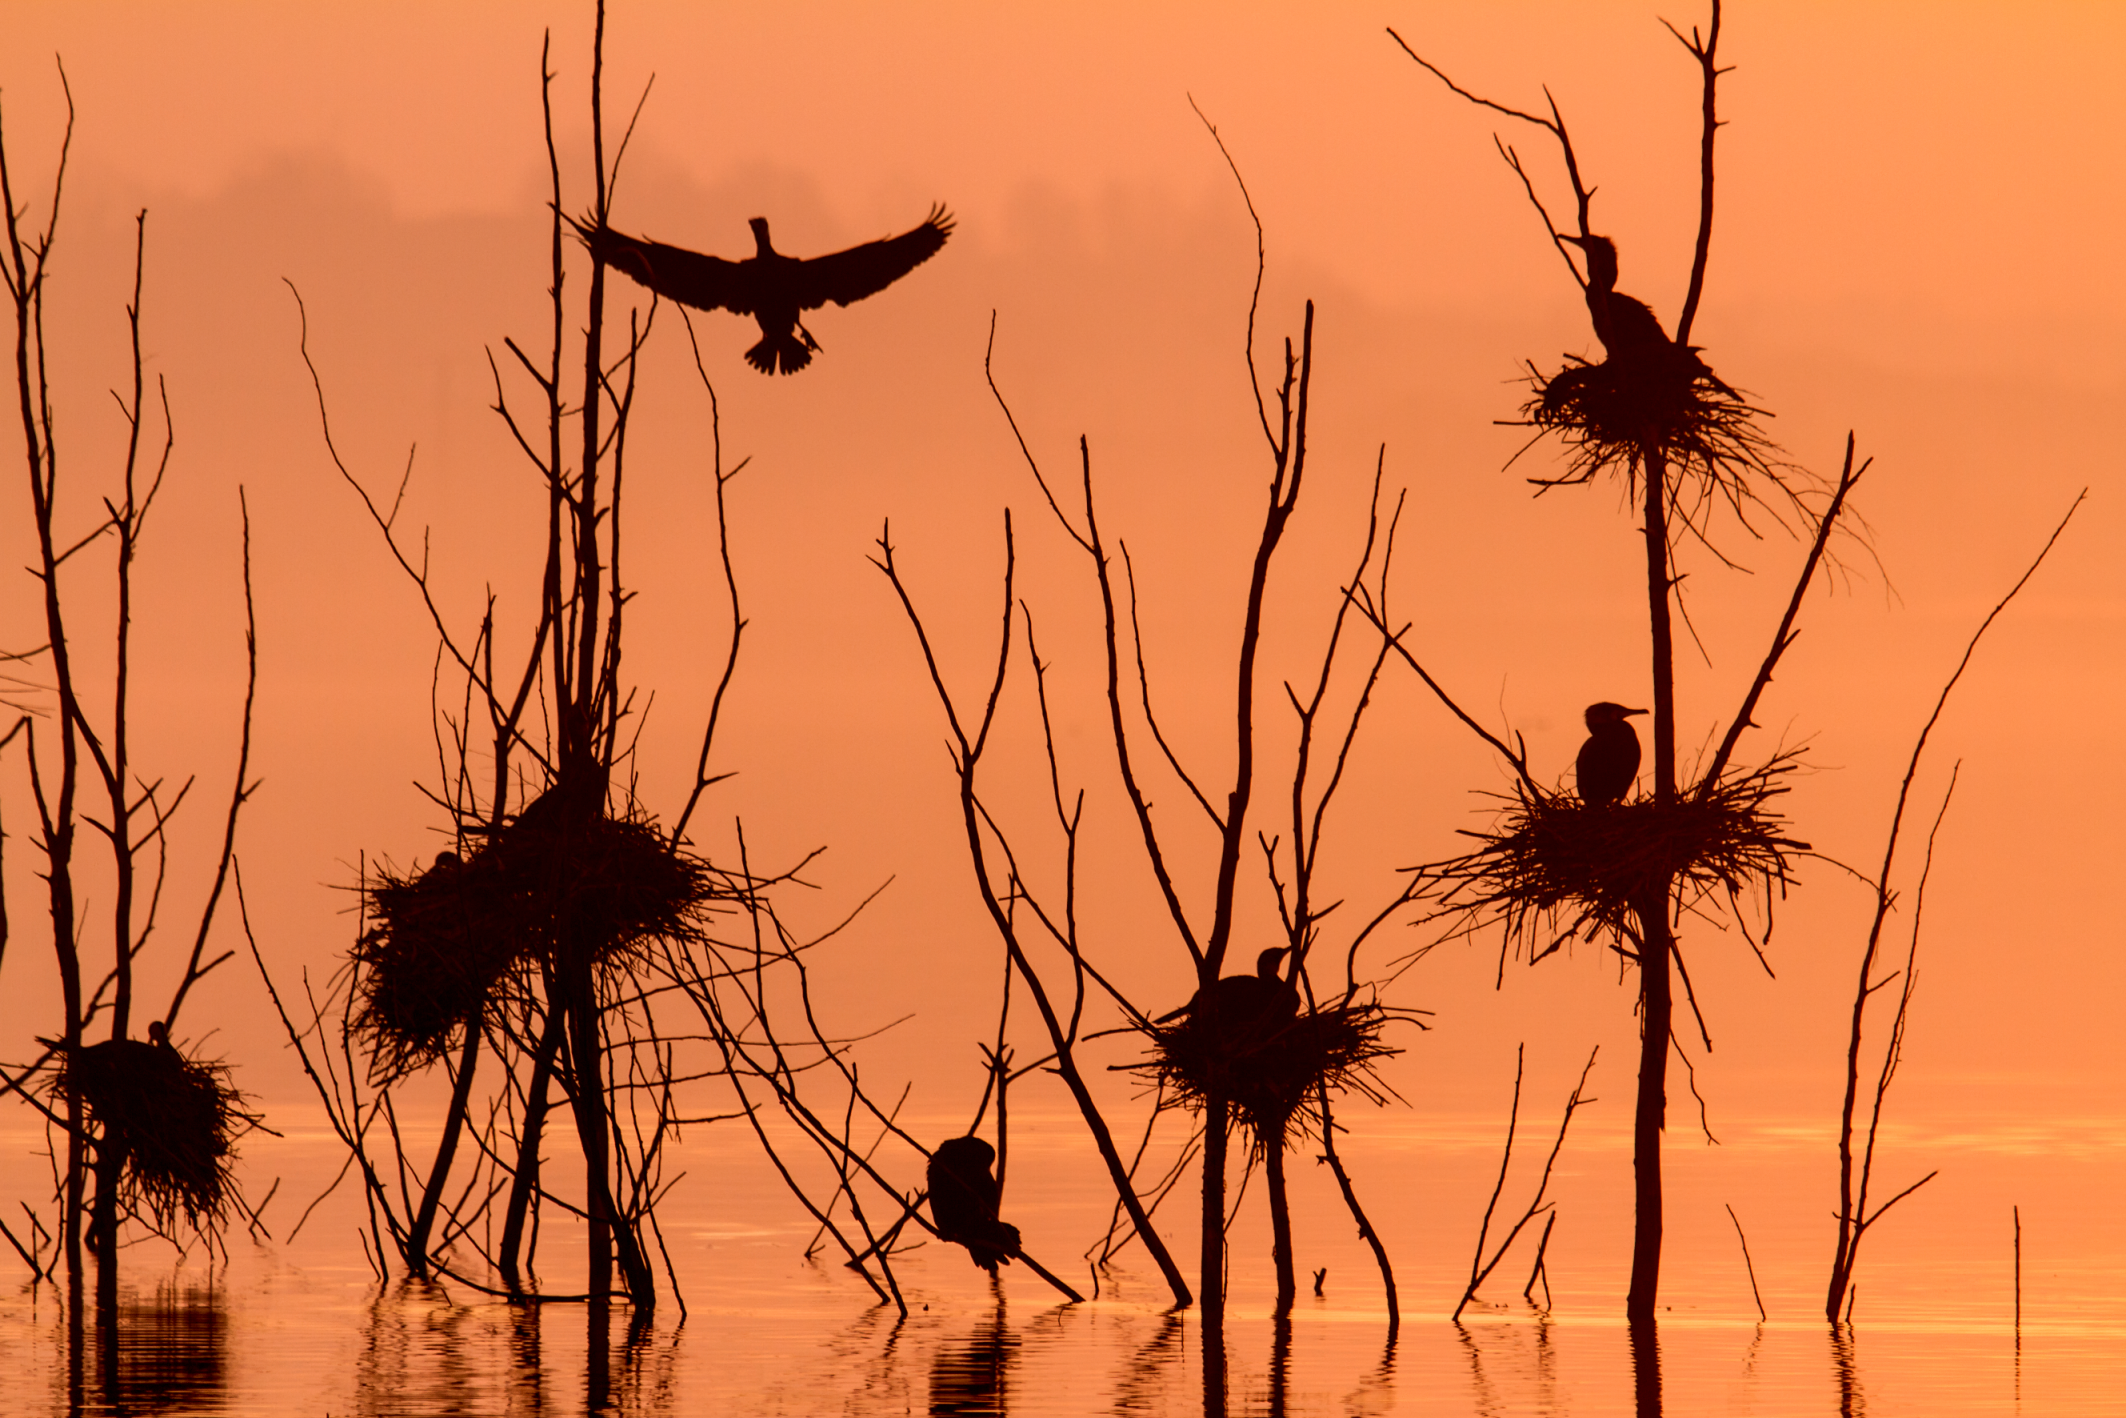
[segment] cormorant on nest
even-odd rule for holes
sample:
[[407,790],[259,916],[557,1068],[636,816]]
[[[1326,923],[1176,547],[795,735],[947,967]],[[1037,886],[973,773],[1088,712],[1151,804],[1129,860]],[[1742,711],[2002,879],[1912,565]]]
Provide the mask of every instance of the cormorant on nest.
[[1582,802],[1590,806],[1611,805],[1621,802],[1633,786],[1641,758],[1641,744],[1627,717],[1648,712],[1605,701],[1589,705],[1583,713],[1589,733],[1577,756],[1577,789]]
[[1583,237],[1560,233],[1561,238],[1582,248],[1587,268],[1585,298],[1595,332],[1605,349],[1610,365],[1633,376],[1659,376],[1678,381],[1685,388],[1698,377],[1708,378],[1720,391],[1734,398],[1734,392],[1714,376],[1695,346],[1675,344],[1652,309],[1642,301],[1616,290],[1619,268],[1615,243],[1609,238],[1591,234]]
[[994,1275],[999,1265],[1020,1256],[1020,1237],[1017,1227],[998,1219],[999,1187],[990,1170],[996,1155],[991,1145],[976,1136],[963,1136],[942,1142],[928,1159],[927,1182],[932,1216],[941,1239],[965,1246],[975,1264]]
[[800,313],[832,302],[845,306],[882,290],[939,251],[954,227],[951,215],[939,204],[921,225],[905,233],[816,258],[795,258],[774,251],[765,217],[749,220],[758,247],[755,256],[735,262],[625,235],[609,228],[571,221],[595,258],[664,297],[701,310],[722,309],[757,319],[763,339],[746,352],[746,360],[763,373],[793,373],[805,367],[820,347],[800,321]]
[[1187,1004],[1153,1021],[1162,1025],[1179,1020],[1214,1020],[1219,1033],[1226,1036],[1266,1034],[1296,1015],[1299,1001],[1295,986],[1281,977],[1280,966],[1289,948],[1277,947],[1260,952],[1255,974],[1220,977],[1208,990],[1199,989]]

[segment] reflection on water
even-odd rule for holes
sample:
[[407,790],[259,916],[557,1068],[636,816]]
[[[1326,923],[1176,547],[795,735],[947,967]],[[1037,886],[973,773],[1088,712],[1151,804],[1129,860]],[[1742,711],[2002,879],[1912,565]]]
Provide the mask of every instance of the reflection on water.
[[1119,1415],[1149,1414],[1163,1409],[1165,1396],[1183,1365],[1184,1326],[1180,1316],[1171,1312],[1161,1315],[1147,1337],[1131,1349],[1119,1370],[1113,1411]]
[[[1303,1298],[1288,1323],[1271,1321],[1267,1266],[1235,1264],[1229,1328],[1206,1345],[1193,1311],[1169,1314],[1157,1272],[1116,1260],[1092,1304],[1060,1305],[1048,1287],[1008,1266],[998,1283],[934,1248],[900,1253],[895,1266],[912,1311],[902,1322],[839,1265],[804,1262],[805,1225],[778,1226],[780,1195],[750,1193],[721,1177],[666,1216],[692,1315],[669,1303],[641,1324],[622,1306],[603,1330],[583,1304],[513,1305],[455,1284],[377,1286],[355,1243],[306,1236],[297,1247],[235,1244],[225,1266],[155,1260],[148,1246],[129,1252],[118,1324],[104,1329],[57,1290],[0,1279],[0,1415],[451,1415],[936,1414],[1071,1418],[1087,1415],[1330,1418],[1412,1411],[1525,1418],[1626,1418],[1635,1414],[1924,1414],[1928,1417],[2118,1414],[2116,1356],[2126,1349],[2126,1253],[2099,1207],[2077,1221],[2088,1242],[2024,1273],[2025,1315],[2017,1348],[2012,1255],[1947,1228],[1922,1238],[1916,1211],[1879,1259],[1851,1326],[1833,1332],[1821,1321],[1821,1228],[1751,1226],[1770,1322],[1761,1324],[1718,1197],[1676,1216],[1704,1215],[1707,1248],[1673,1250],[1674,1279],[1657,1335],[1634,1335],[1621,1322],[1621,1267],[1556,1237],[1549,1256],[1556,1306],[1477,1305],[1454,1326],[1441,1313],[1465,1283],[1459,1231],[1397,1254],[1406,1314],[1392,1346],[1373,1286]],[[1047,1237],[1097,1236],[1106,1212],[1067,1167],[1078,1135],[1059,1128],[1053,1165],[1022,1172],[1026,1218]],[[1337,1276],[1368,1273],[1362,1241],[1301,1229],[1304,1246]],[[1493,1159],[1486,1153],[1456,1184],[1481,1204]],[[2115,1197],[2116,1166],[2090,1169],[2090,1196]],[[1803,1195],[1814,1174],[1766,1172],[1770,1181]],[[1031,1127],[1012,1144],[1038,1157],[1042,1134]]]
[[122,1305],[115,1327],[82,1322],[49,1289],[0,1301],[0,1415],[462,1415],[912,1414],[1037,1418],[1201,1412],[1209,1418],[1339,1418],[1408,1409],[1414,1392],[1429,1411],[1538,1418],[1615,1418],[1735,1412],[1824,1415],[1895,1411],[1958,1418],[2017,1410],[2058,1414],[2111,1412],[2118,1335],[2025,1335],[2019,1359],[2013,1333],[1663,1320],[1659,1329],[1496,1309],[1458,1324],[1413,1316],[1391,1343],[1377,1317],[1302,1311],[1286,1322],[1240,1315],[1206,1347],[1193,1317],[1110,1302],[1072,1307],[967,1284],[955,1268],[906,1320],[808,1278],[810,1299],[789,1308],[708,1307],[631,1324],[621,1307],[606,1330],[583,1305],[514,1306],[440,1285],[319,1286],[288,1274],[202,1280],[182,1270]]
[[105,1375],[103,1398],[113,1412],[142,1415],[193,1411],[222,1406],[228,1367],[228,1323],[218,1288],[211,1282],[189,1286],[168,1279],[157,1286],[152,1300],[121,1304],[114,1342],[107,1332],[98,1332],[99,1347],[114,1361],[101,1366]]
[[1636,1418],[1661,1418],[1663,1405],[1661,1369],[1661,1348],[1657,1325],[1649,1320],[1631,1323],[1629,1330]]
[[1007,1326],[1002,1294],[998,1294],[995,1311],[973,1323],[961,1338],[940,1343],[929,1363],[929,1412],[933,1415],[979,1415],[983,1418],[999,1418],[1009,1412],[1009,1374],[1020,1342]]
[[1830,1346],[1837,1386],[1839,1418],[1851,1418],[1865,1412],[1865,1401],[1861,1391],[1855,1357],[1853,1329],[1850,1325],[1836,1325],[1831,1328],[1829,1336]]

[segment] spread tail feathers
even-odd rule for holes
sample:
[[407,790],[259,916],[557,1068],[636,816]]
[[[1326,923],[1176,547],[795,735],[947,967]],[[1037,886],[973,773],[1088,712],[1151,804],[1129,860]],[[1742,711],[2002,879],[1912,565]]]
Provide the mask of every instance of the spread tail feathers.
[[754,367],[764,373],[796,373],[811,363],[812,353],[821,348],[801,324],[793,329],[766,335],[745,353],[746,360]]

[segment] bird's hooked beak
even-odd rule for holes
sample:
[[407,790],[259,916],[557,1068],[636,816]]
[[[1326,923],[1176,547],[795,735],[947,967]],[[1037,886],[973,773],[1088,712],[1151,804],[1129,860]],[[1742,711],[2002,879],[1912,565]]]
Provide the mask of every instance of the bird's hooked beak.
[[1649,710],[1638,708],[1620,708],[1621,716],[1631,716],[1648,714]]

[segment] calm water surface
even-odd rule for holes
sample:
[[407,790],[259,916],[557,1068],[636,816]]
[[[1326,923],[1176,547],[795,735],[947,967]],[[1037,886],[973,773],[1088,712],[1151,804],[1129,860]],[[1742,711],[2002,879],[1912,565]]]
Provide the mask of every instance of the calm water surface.
[[[378,1285],[352,1238],[357,1209],[335,1197],[292,1244],[232,1240],[226,1264],[146,1241],[126,1253],[126,1314],[114,1351],[70,1342],[62,1294],[13,1287],[0,1301],[0,1414],[858,1414],[1368,1414],[1637,1415],[1634,1348],[1621,1322],[1629,1161],[1621,1137],[1592,1130],[1561,1164],[1548,1315],[1519,1299],[1532,1253],[1517,1251],[1458,1325],[1449,1321],[1498,1159],[1485,1122],[1420,1125],[1407,1117],[1371,1132],[1349,1159],[1390,1237],[1406,1316],[1396,1344],[1387,1345],[1378,1274],[1328,1190],[1294,1166],[1301,1266],[1328,1272],[1284,1330],[1269,1322],[1267,1240],[1252,1223],[1253,1196],[1234,1229],[1234,1313],[1224,1341],[1225,1400],[1206,1399],[1204,1344],[1193,1313],[1163,1314],[1164,1291],[1137,1249],[1100,1277],[1098,1299],[1071,1307],[1018,1267],[996,1288],[955,1249],[918,1248],[896,1264],[914,1313],[902,1323],[839,1264],[804,1259],[810,1228],[733,1136],[715,1149],[690,1143],[689,1176],[664,1214],[689,1313],[666,1300],[649,1323],[630,1330],[624,1309],[600,1344],[581,1306],[510,1307],[462,1286]],[[1679,1148],[1671,1174],[1671,1241],[1657,1359],[1665,1414],[2126,1415],[2126,1248],[2120,1238],[2121,1146],[2108,1127],[2038,1129],[1980,1130],[1923,1140],[1929,1162],[1965,1178],[1871,1236],[1853,1327],[1835,1336],[1816,1318],[1828,1245],[1820,1148],[1771,1124],[1729,1140],[1715,1164]],[[1075,1255],[1105,1223],[1069,1119],[1014,1126],[1009,1208],[1038,1256],[1089,1289],[1088,1268]],[[320,1139],[295,1138],[266,1145],[289,1178],[267,1219],[291,1226],[287,1197],[337,1160]],[[2014,1331],[2012,1257],[1995,1201],[2020,1190],[2025,1219],[2025,1321]],[[1743,1216],[1770,1323],[1759,1323],[1726,1204]],[[565,1231],[547,1236],[548,1284],[566,1290]],[[1501,1202],[1517,1217],[1533,1175]],[[1189,1236],[1194,1218],[1177,1212],[1169,1236]],[[11,1195],[32,1178],[11,1163]]]

